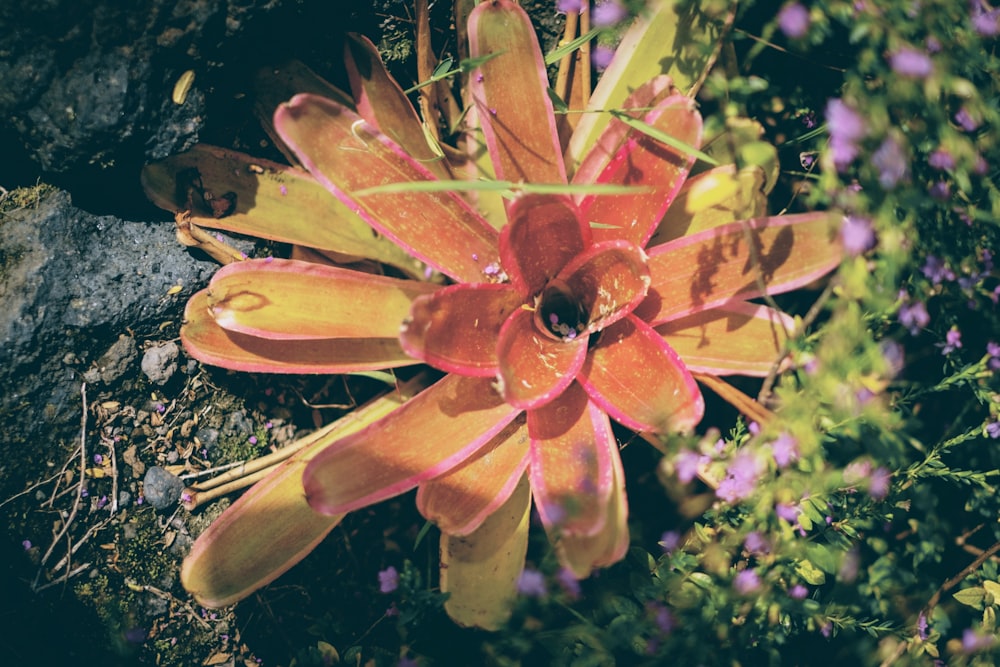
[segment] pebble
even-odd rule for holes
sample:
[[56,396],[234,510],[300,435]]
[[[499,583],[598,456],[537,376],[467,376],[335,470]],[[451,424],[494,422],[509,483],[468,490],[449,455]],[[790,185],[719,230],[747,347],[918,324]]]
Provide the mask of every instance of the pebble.
[[178,366],[179,346],[174,342],[170,341],[159,345],[152,346],[145,351],[141,363],[141,368],[143,372],[151,382],[160,385],[165,385],[177,370]]
[[159,466],[153,466],[148,469],[145,475],[143,483],[143,494],[147,502],[158,510],[164,510],[176,504],[179,499],[185,485],[181,479]]

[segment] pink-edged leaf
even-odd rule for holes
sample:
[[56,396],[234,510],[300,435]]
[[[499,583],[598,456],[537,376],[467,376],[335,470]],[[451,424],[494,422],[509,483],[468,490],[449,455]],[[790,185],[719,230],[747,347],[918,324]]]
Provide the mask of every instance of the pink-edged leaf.
[[688,178],[647,244],[647,250],[666,242],[737,221],[766,216],[767,200],[764,190],[765,175],[762,169],[756,166],[745,167],[737,172],[734,164],[720,166]]
[[844,252],[834,233],[837,215],[829,212],[817,212],[742,221],[721,226],[651,248],[649,260],[652,281],[647,299],[634,311],[644,320],[654,325],[711,308],[733,300],[744,300],[768,294],[777,294],[804,286],[824,275],[839,265]]
[[550,287],[542,293],[539,311],[544,317],[548,317],[549,293],[553,290],[566,290],[570,298],[579,306],[582,318],[588,332],[599,331],[617,321],[633,310],[646,296],[650,282],[649,270],[646,264],[646,255],[640,248],[626,241],[614,240],[595,244],[567,264]]
[[504,397],[510,404],[522,409],[536,408],[552,400],[570,385],[583,363],[586,355],[588,337],[584,335],[572,340],[558,340],[540,331],[535,321],[535,314],[526,310],[518,310],[509,317],[501,329],[497,349],[499,364],[498,376]]
[[592,348],[578,378],[594,402],[603,408],[613,419],[635,430],[659,433],[691,430],[702,418],[704,411],[703,399],[695,381],[677,354],[656,331],[632,314],[603,331],[597,343]]
[[497,347],[501,328],[508,316],[524,303],[514,288],[506,284],[462,284],[449,286],[416,299],[400,334],[401,347],[409,354],[439,369],[470,376],[495,376],[498,368]]
[[529,474],[534,498],[540,517],[548,532],[563,535],[591,536],[600,532],[605,526],[608,502],[613,486],[612,452],[618,449],[607,414],[592,402],[579,384],[573,383],[557,398],[543,407],[528,411],[528,429],[531,441]]
[[[595,241],[624,239],[640,246],[645,245],[682,185],[694,161],[694,157],[662,143],[631,127],[628,137],[595,180],[599,184],[643,186],[646,190],[629,195],[608,196],[593,194],[585,196],[580,205],[584,221],[600,224],[593,230]],[[692,147],[697,147],[701,139],[702,122],[693,100],[678,94],[663,100],[642,119],[645,123]]]
[[568,197],[529,194],[519,197],[512,202],[509,209],[509,222],[500,232],[500,251],[501,263],[515,288],[525,297],[535,295],[574,257],[591,245],[592,237],[589,225],[583,222],[576,207]]
[[287,144],[318,181],[374,228],[409,250],[413,255],[459,282],[476,282],[488,279],[487,268],[498,261],[498,233],[454,192],[431,192],[401,191],[355,196],[354,192],[368,188],[397,183],[415,183],[436,180],[427,168],[411,157],[398,145],[352,111],[327,99],[311,95],[298,95],[275,111],[275,126]]
[[330,516],[316,513],[306,502],[302,482],[302,473],[310,458],[332,441],[358,430],[390,413],[406,400],[398,391],[369,402],[340,419],[304,437],[288,446],[301,446],[300,450],[277,467],[235,502],[199,536],[182,565],[181,583],[202,605],[215,608],[232,604],[275,579],[307,555],[342,519],[343,514]]
[[[198,145],[188,151],[147,165],[142,169],[141,180],[146,194],[155,205],[171,212],[190,211],[192,222],[199,226],[225,230],[280,242],[305,246],[325,251],[372,259],[395,266],[412,275],[419,275],[421,268],[418,261],[389,239],[373,233],[372,228],[354,212],[334,197],[306,171],[218,147]],[[211,208],[211,201],[233,201],[232,210],[218,218]]]
[[229,264],[215,273],[208,289],[210,309],[217,323],[226,330],[269,339],[390,338],[397,335],[414,299],[440,288],[435,285],[409,280],[401,280],[301,261],[268,258]]
[[440,574],[441,591],[450,594],[444,606],[448,614],[458,625],[479,627],[488,630],[498,630],[510,616],[516,597],[516,584],[523,569],[527,547],[530,522],[531,495],[527,477],[522,475],[514,491],[505,503],[486,519],[478,529],[469,535],[452,537],[443,532],[440,542],[441,565]]
[[471,12],[468,23],[471,58],[496,55],[480,65],[472,74],[469,81],[471,96],[477,110],[497,178],[514,182],[543,183],[566,183],[566,174],[551,101],[547,95],[548,82],[544,63],[530,19],[521,7],[510,0],[493,0],[481,3]]
[[193,295],[186,307],[184,324],[181,329],[181,340],[187,352],[194,358],[205,363],[239,371],[306,374],[330,374],[377,370],[411,365],[419,362],[403,351],[397,338],[316,339],[312,340],[270,339],[228,331],[219,326],[210,312],[208,291],[204,290]]
[[[579,184],[596,183],[601,173],[604,172],[610,162],[621,150],[634,131],[629,125],[612,116],[594,145],[585,155],[582,162],[573,175],[572,182]],[[637,119],[641,119],[655,106],[676,91],[669,76],[659,74],[641,85],[625,99],[621,106],[623,112]]]
[[338,514],[369,505],[404,492],[455,467],[501,432],[519,413],[518,409],[504,402],[487,378],[468,378],[452,374],[446,376],[385,419],[332,444],[314,458],[304,473],[303,482],[309,504],[318,511],[327,514]]
[[656,330],[682,358],[690,371],[718,375],[731,375],[766,376],[784,352],[786,339],[795,328],[794,319],[767,306],[741,302],[733,302],[659,325]]
[[421,122],[414,108],[396,81],[386,70],[376,47],[364,36],[352,33],[347,35],[345,45],[345,64],[358,113],[367,121],[379,129],[440,179],[447,179],[451,177],[447,162],[430,147]]
[[498,509],[510,497],[528,465],[529,439],[523,413],[487,444],[459,465],[441,476],[423,483],[419,487],[416,500],[418,509],[425,518],[434,522],[443,533],[455,536],[468,535],[479,528],[487,517]]
[[613,475],[610,494],[607,500],[606,514],[607,518],[601,531],[591,536],[563,535],[557,536],[556,551],[560,564],[581,579],[588,577],[594,568],[610,566],[624,558],[629,545],[628,506],[625,490],[624,472],[617,447],[610,449],[611,468]]

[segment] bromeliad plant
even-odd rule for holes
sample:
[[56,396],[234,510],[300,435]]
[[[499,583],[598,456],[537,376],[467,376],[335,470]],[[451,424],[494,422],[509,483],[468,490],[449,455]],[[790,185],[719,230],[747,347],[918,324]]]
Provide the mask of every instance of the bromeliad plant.
[[[415,112],[365,39],[353,38],[346,50],[353,100],[298,70],[285,76],[302,91],[276,109],[272,127],[299,167],[290,168],[207,147],[148,168],[143,178],[152,197],[167,208],[214,209],[217,226],[297,244],[295,259],[244,260],[224,267],[188,305],[182,337],[189,354],[207,363],[255,372],[345,373],[425,363],[446,375],[405,402],[394,394],[309,437],[306,447],[249,491],[200,537],[183,567],[183,582],[205,606],[230,604],[272,580],[307,554],[346,513],[416,488],[418,508],[442,530],[442,589],[452,594],[445,606],[458,622],[496,628],[506,615],[523,563],[532,501],[563,565],[579,578],[622,559],[628,545],[626,487],[611,419],[660,443],[667,433],[691,430],[703,417],[703,401],[693,373],[764,375],[773,369],[793,328],[791,317],[751,299],[795,289],[829,272],[840,260],[829,213],[763,217],[763,169],[724,164],[687,179],[702,145],[702,121],[691,96],[715,51],[698,51],[695,70],[633,81],[633,56],[648,62],[674,9],[662,7],[632,29],[565,147],[560,140],[540,49],[526,13],[509,0],[480,3],[467,18],[472,68],[467,78],[468,114],[480,127],[492,171],[488,187],[501,183],[509,197],[486,218],[487,200],[471,198],[486,185],[453,178],[472,163],[433,149]],[[331,264],[347,255],[373,259],[411,276],[405,280]]]

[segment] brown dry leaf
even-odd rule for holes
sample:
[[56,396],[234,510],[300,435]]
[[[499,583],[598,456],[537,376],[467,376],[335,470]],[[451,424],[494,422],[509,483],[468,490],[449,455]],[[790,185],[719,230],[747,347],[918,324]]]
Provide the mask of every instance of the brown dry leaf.
[[204,661],[202,665],[208,666],[213,665],[220,665],[232,660],[232,654],[227,652],[216,652]]
[[137,478],[143,477],[145,473],[145,465],[137,456],[137,449],[136,445],[131,445],[124,451],[122,456],[125,463],[131,467],[133,472],[133,476]]

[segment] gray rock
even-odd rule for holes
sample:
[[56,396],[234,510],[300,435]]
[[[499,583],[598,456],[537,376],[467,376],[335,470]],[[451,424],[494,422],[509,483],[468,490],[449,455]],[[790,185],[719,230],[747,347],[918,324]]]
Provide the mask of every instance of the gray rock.
[[178,501],[185,486],[184,482],[178,477],[158,466],[152,466],[147,470],[143,483],[143,494],[147,502],[158,510],[165,510],[175,505]]
[[143,372],[151,382],[160,385],[166,384],[176,371],[178,367],[179,346],[173,340],[162,344],[149,347],[145,352],[140,365]]
[[[109,381],[129,362],[130,343],[118,337],[129,328],[140,338],[162,336],[157,327],[164,321],[179,321],[186,299],[218,269],[214,262],[199,260],[176,242],[172,223],[133,223],[108,216],[94,216],[73,207],[67,193],[54,190],[34,206],[0,215],[0,385],[4,388],[0,395],[0,458],[27,457],[45,461],[46,453],[32,454],[31,446],[51,452],[52,447],[78,437],[81,405],[80,386],[85,372],[97,369],[96,378]],[[167,291],[176,284],[185,286],[179,294],[167,296]]]
[[[118,339],[96,362],[93,367],[86,371],[83,376],[85,381],[91,384],[101,383],[110,384],[123,375],[137,356],[135,339],[123,333]],[[74,352],[69,359],[76,360],[76,356]],[[64,362],[69,360],[65,357]]]

